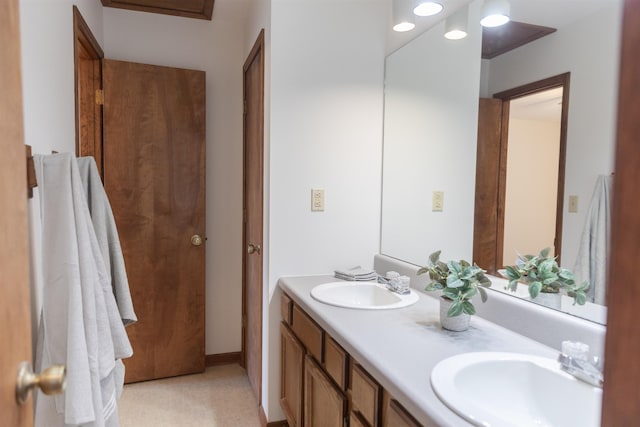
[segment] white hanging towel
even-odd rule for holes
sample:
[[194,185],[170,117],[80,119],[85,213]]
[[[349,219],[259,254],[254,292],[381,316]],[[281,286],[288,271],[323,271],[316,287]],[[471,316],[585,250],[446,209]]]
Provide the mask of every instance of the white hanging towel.
[[121,318],[125,325],[131,324],[137,321],[130,293],[123,255],[114,217],[109,201],[102,183],[94,157],[79,157],[77,161],[80,176],[95,232],[112,285],[113,291]]
[[132,350],[117,308],[109,276],[97,241],[74,156],[67,153],[48,156],[34,156],[40,201],[42,228],[42,248],[43,304],[36,360],[37,370],[52,364],[65,364],[67,368],[67,388],[65,394],[54,398],[38,396],[35,411],[35,426],[79,426],[114,427],[118,425],[114,371],[116,360],[132,356]]
[[600,175],[597,179],[596,184],[587,215],[584,229],[581,238],[574,270],[574,274],[578,283],[588,281],[590,285],[588,292],[589,300],[598,304],[606,305],[607,258],[608,259],[610,239],[611,215],[612,175]]

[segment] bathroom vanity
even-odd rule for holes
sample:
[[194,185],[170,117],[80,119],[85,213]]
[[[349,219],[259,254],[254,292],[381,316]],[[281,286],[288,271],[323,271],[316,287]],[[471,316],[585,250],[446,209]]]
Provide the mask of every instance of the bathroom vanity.
[[438,318],[439,300],[417,290],[419,300],[411,306],[392,310],[364,310],[344,308],[325,304],[312,298],[310,292],[316,285],[337,281],[331,276],[281,277],[278,285],[283,292],[281,296],[281,405],[290,426],[303,426],[323,425],[340,427],[347,426],[462,426],[470,424],[452,411],[436,396],[429,382],[432,369],[441,361],[457,354],[476,352],[503,352],[522,353],[554,359],[559,355],[556,350],[476,316],[472,320],[471,328],[464,332],[449,332],[441,329]]

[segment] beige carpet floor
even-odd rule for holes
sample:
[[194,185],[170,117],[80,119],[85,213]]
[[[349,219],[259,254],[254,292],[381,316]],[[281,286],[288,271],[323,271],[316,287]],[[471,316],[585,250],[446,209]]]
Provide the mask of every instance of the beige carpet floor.
[[203,374],[190,375],[126,385],[118,405],[121,427],[201,427],[260,427],[258,405],[250,387],[245,370],[237,365],[226,365],[208,368]]

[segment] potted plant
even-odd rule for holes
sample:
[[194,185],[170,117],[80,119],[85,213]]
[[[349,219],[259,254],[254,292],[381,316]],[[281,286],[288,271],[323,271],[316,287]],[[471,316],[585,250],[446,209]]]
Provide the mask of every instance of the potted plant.
[[574,276],[570,270],[559,267],[555,257],[549,257],[550,248],[545,248],[537,255],[519,255],[515,265],[507,266],[503,275],[510,281],[507,287],[510,291],[515,291],[519,282],[527,284],[529,293],[533,300],[541,294],[552,294],[557,295],[557,301],[560,302],[559,296],[561,290],[564,290],[568,295],[574,299],[574,304],[584,305],[586,301],[586,293],[589,287],[588,281],[581,284],[576,284]]
[[472,297],[479,293],[483,302],[487,300],[487,293],[484,287],[491,287],[491,281],[484,275],[485,271],[476,265],[472,265],[465,260],[444,262],[438,260],[442,251],[436,251],[429,256],[429,264],[418,271],[418,275],[428,273],[431,281],[425,288],[426,291],[442,290],[440,309],[440,318],[443,328],[455,331],[465,331],[469,326],[471,315],[475,314],[475,308],[471,301]]

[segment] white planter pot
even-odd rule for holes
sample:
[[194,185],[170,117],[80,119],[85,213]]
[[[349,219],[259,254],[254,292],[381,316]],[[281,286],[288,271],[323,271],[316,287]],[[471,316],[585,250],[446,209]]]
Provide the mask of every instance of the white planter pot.
[[554,309],[559,310],[561,309],[562,295],[559,293],[546,293],[540,292],[536,298],[531,299],[531,301],[544,306]]
[[458,316],[452,317],[448,317],[447,313],[452,303],[452,301],[444,297],[440,297],[440,318],[441,326],[445,329],[453,331],[464,331],[469,328],[471,316],[469,314],[463,313]]

